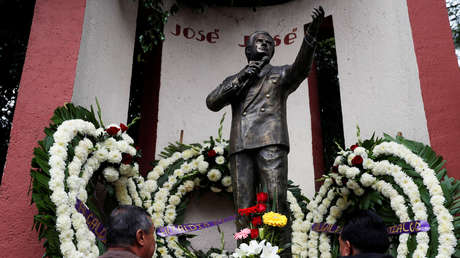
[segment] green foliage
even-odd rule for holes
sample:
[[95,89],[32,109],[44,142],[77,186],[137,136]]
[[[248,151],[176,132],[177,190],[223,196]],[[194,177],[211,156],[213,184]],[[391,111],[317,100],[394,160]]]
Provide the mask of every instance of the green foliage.
[[[74,119],[80,119],[91,122],[97,127],[99,126],[94,113],[82,107],[74,105],[70,103],[56,109],[52,118],[49,126],[44,130],[46,135],[42,141],[39,141],[39,147],[34,149],[34,156],[32,160],[32,168],[30,173],[31,177],[31,187],[29,191],[32,195],[31,204],[35,204],[39,213],[34,216],[34,221],[33,228],[38,232],[39,240],[46,239],[43,243],[45,250],[44,257],[62,257],[60,250],[59,234],[56,229],[56,207],[50,198],[51,192],[48,185],[50,180],[50,176],[49,172],[50,166],[48,165],[49,157],[48,151],[54,142],[53,135],[56,131],[58,126],[67,120]],[[71,141],[69,149],[73,149],[75,142]],[[88,200],[88,206],[94,207],[94,204]],[[97,208],[92,210],[97,212]]]

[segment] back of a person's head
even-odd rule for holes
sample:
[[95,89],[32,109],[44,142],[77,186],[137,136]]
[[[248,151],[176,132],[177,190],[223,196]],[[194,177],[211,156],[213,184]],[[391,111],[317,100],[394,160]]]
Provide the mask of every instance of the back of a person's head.
[[382,219],[373,212],[365,210],[359,210],[349,215],[349,218],[342,229],[341,236],[342,240],[349,241],[351,245],[362,253],[385,253],[389,247],[389,243],[387,231]]
[[137,230],[141,229],[145,232],[149,232],[152,226],[152,222],[148,213],[143,209],[139,207],[130,205],[121,205],[113,210],[110,215],[107,233],[107,243],[108,247],[118,247],[120,246],[125,247],[134,245],[136,238],[136,234]]

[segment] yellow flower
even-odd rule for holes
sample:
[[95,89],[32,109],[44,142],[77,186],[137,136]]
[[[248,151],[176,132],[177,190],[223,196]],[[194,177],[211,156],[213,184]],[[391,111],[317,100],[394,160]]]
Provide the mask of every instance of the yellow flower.
[[280,227],[284,227],[287,223],[287,217],[284,215],[278,213],[272,212],[268,212],[263,215],[263,223],[270,226]]

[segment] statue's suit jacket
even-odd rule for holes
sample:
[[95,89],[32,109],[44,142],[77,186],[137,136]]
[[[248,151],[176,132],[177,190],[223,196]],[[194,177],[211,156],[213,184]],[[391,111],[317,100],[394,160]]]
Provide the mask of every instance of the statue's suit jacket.
[[232,106],[232,121],[230,139],[230,154],[250,149],[254,149],[270,145],[281,145],[286,146],[289,150],[289,140],[286,116],[286,103],[288,95],[298,88],[301,82],[307,77],[311,67],[312,56],[314,49],[304,39],[301,48],[293,64],[282,66],[272,66],[268,64],[263,67],[258,75],[258,78],[250,85],[241,90],[237,86],[238,82],[237,78],[237,74],[227,77],[216,89],[209,94],[206,100],[208,108],[213,111],[218,111],[228,104]]

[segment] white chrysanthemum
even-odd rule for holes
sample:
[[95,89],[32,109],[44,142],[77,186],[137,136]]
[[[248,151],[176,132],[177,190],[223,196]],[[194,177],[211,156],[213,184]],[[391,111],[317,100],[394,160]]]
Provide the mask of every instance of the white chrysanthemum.
[[65,159],[67,158],[67,149],[62,146],[55,144],[49,149],[50,156],[57,156],[64,160]]
[[121,140],[123,141],[118,141],[115,146],[117,147],[119,151],[124,153],[128,152],[128,150],[130,146],[127,141]]
[[116,148],[116,144],[117,144],[116,140],[114,138],[110,137],[111,138],[108,138],[104,141],[102,145],[106,148],[110,150],[112,150]]
[[365,191],[361,188],[356,188],[355,190],[354,188],[354,193],[358,196],[362,196],[363,195]]
[[349,166],[344,165],[340,165],[339,164],[338,169],[339,174],[345,175],[347,171],[348,167]]
[[371,175],[367,173],[365,173],[361,176],[360,181],[363,185],[363,186],[368,187],[372,185],[376,180],[376,178]]
[[48,184],[51,191],[52,189],[53,193],[56,189],[60,189],[64,188],[64,185],[63,178],[60,178],[52,177]]
[[111,167],[108,167],[104,169],[103,174],[105,178],[108,182],[114,182],[118,180],[119,178],[119,173],[115,168]]
[[162,255],[166,255],[168,254],[168,250],[167,248],[163,246],[164,247],[159,247],[157,250],[158,253]]
[[215,158],[215,162],[220,165],[224,164],[225,160],[226,159],[222,156],[218,156]]
[[70,240],[68,241],[62,241],[60,245],[60,249],[62,254],[65,256],[70,256],[74,251],[75,253],[76,249],[72,241]]
[[361,156],[363,159],[367,158],[367,154],[368,152],[365,148],[361,147],[358,147],[353,150],[354,154]]
[[51,168],[55,168],[60,170],[64,170],[65,168],[65,164],[64,160],[60,157],[56,156],[51,156],[49,160],[49,166],[50,164]]
[[181,201],[180,197],[176,196],[178,195],[174,195],[169,198],[169,203],[170,203],[176,206],[179,205]]
[[157,218],[153,220],[153,222],[155,226],[156,227],[160,227],[164,226],[164,222],[163,219],[159,218]]
[[351,167],[347,169],[345,173],[348,178],[354,179],[360,172],[361,171],[357,168],[355,167]]
[[152,201],[150,200],[145,200],[143,203],[144,208],[148,209],[149,208],[152,206]]
[[68,198],[67,197],[67,193],[62,189],[57,189],[51,194],[50,198],[56,205],[57,206],[66,205],[67,203]]
[[199,172],[203,174],[206,172],[209,166],[209,163],[205,161],[203,161],[199,163],[198,168]]
[[107,158],[109,162],[116,164],[120,163],[122,159],[122,155],[120,151],[116,150],[113,150],[108,153],[108,158]]
[[342,187],[340,190],[340,191],[343,196],[348,196],[350,193],[349,189],[345,187]]
[[89,241],[85,240],[81,241],[78,241],[77,246],[79,251],[89,250],[91,246],[91,243]]
[[70,217],[62,216],[58,217],[57,216],[56,223],[56,230],[57,228],[59,232],[62,232],[71,228],[71,221]]
[[188,149],[182,152],[182,158],[185,160],[187,160],[193,157],[195,153],[192,149]]
[[224,154],[224,148],[221,146],[216,145],[214,148],[214,150],[217,154],[222,155]]
[[156,181],[152,180],[148,180],[144,182],[143,186],[145,191],[149,193],[150,193],[154,192],[157,188],[157,184]]
[[193,191],[195,184],[193,181],[189,180],[188,180],[183,183],[185,184],[183,184],[187,192],[189,192]]
[[225,176],[221,181],[222,185],[226,187],[230,186],[232,184],[232,180],[230,176]]
[[229,188],[228,186],[225,190],[228,192],[233,192],[233,189],[231,185]]
[[109,153],[106,148],[102,148],[98,149],[95,153],[95,156],[98,160],[99,162],[103,162],[107,160]]
[[185,173],[180,169],[175,169],[173,173],[173,176],[177,178],[179,178],[183,177]]
[[86,165],[87,166],[93,170],[96,170],[99,166],[100,162],[99,161],[96,157],[92,157],[87,160]]
[[156,171],[152,171],[148,173],[147,177],[149,180],[153,180],[155,181],[162,175]]
[[182,158],[182,153],[178,152],[174,152],[172,156],[170,156],[174,159],[172,160],[177,160],[181,158]]
[[86,202],[86,201],[88,197],[87,191],[85,189],[81,188],[78,193],[77,198],[84,202]]
[[129,144],[134,144],[134,140],[126,133],[122,133],[121,135],[122,139],[128,143]]
[[176,184],[177,182],[177,178],[175,176],[172,176],[168,177],[168,182],[172,185]]
[[342,164],[342,156],[337,156],[334,161],[334,162],[333,166],[337,166]]
[[164,169],[165,168],[166,168],[170,165],[171,165],[172,162],[170,158],[165,158],[167,159],[163,159],[159,160],[158,165],[156,165]]
[[349,180],[346,185],[348,188],[354,190],[354,189],[358,189],[359,187],[359,186],[355,181],[351,180]]
[[187,192],[187,191],[185,187],[185,186],[182,185],[178,187],[177,190],[181,195],[185,195]]
[[165,208],[165,206],[163,202],[155,202],[152,206],[154,211],[158,212],[162,212]]
[[215,169],[211,169],[208,173],[207,176],[210,181],[216,182],[221,179],[222,174],[219,170]]
[[184,173],[187,173],[191,171],[192,170],[192,166],[188,163],[183,163],[180,168],[180,169],[184,171]]

